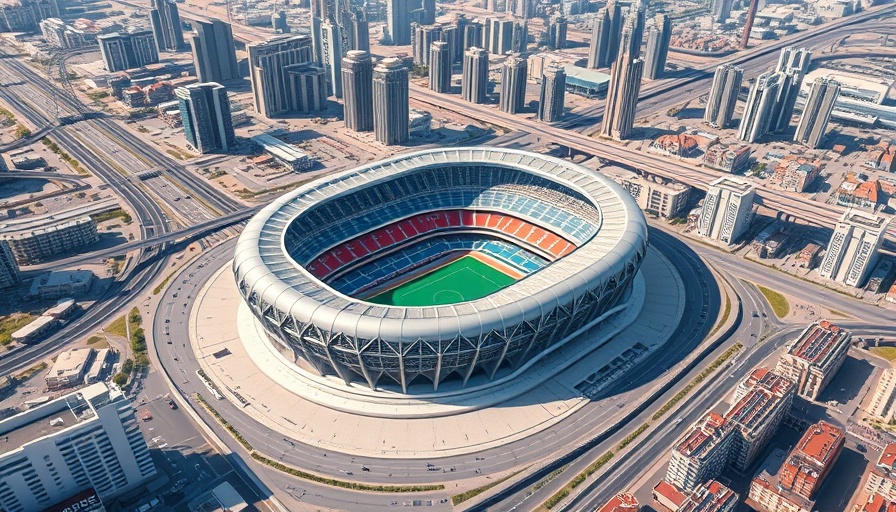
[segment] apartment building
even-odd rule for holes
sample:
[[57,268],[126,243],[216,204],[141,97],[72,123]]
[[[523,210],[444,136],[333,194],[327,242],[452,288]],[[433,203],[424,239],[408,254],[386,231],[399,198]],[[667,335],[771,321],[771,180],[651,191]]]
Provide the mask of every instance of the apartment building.
[[826,321],[820,321],[809,326],[791,343],[787,352],[780,357],[775,372],[786,377],[796,383],[797,394],[809,400],[815,400],[834,377],[846,359],[851,339],[851,332]]

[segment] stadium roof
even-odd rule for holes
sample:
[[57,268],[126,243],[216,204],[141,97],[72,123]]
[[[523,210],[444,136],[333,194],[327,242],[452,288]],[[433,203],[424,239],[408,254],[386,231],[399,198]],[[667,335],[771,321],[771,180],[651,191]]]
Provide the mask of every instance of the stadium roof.
[[[277,310],[289,312],[296,319],[332,326],[332,331],[370,339],[387,334],[392,339],[440,339],[458,335],[479,336],[487,326],[510,325],[536,318],[544,311],[568,304],[594,289],[594,282],[605,283],[624,272],[628,264],[643,256],[647,238],[646,220],[631,196],[612,180],[581,166],[548,156],[503,148],[472,147],[468,148],[443,148],[410,153],[373,163],[310,183],[274,201],[252,219],[243,232],[235,249],[234,268],[238,280],[264,300],[275,302]],[[452,163],[467,165],[492,165],[527,172],[561,184],[582,194],[600,213],[600,224],[595,235],[576,250],[539,271],[495,293],[473,301],[432,307],[400,307],[375,304],[340,294],[319,280],[289,257],[284,245],[284,232],[296,217],[312,206],[330,198],[387,181],[403,173],[427,167],[440,167]]]

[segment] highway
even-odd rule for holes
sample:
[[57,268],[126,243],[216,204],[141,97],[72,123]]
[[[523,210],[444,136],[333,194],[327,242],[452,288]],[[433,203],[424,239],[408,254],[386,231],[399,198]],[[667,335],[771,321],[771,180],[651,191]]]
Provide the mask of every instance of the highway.
[[[591,402],[574,415],[536,436],[475,454],[429,460],[441,467],[455,467],[454,473],[428,472],[423,461],[415,459],[382,459],[353,456],[304,445],[285,438],[243,414],[242,409],[226,400],[216,401],[215,406],[257,450],[290,464],[333,477],[345,479],[344,471],[354,471],[352,479],[372,483],[436,483],[474,478],[481,474],[496,474],[563,453],[571,446],[582,446],[581,451],[586,451],[589,443],[599,445],[608,434],[601,434],[608,422],[608,415],[621,415],[626,412],[615,405],[622,402],[621,395],[628,394],[627,400],[637,400],[637,388],[659,376],[689,354],[703,339],[714,322],[720,306],[720,298],[708,269],[698,260],[693,252],[674,238],[659,232],[651,232],[652,239],[678,268],[687,284],[685,314],[696,321],[683,323],[673,335],[667,350],[655,353],[630,373],[632,377],[620,382],[617,392],[607,391],[602,399]],[[198,367],[188,343],[188,314],[201,287],[229,258],[232,241],[217,247],[172,280],[173,284],[165,292],[154,315],[152,342],[164,367],[169,371],[180,393],[188,397],[193,391],[208,395],[204,386],[194,375]],[[329,487],[316,504],[345,509],[350,500],[367,499],[360,505],[383,506],[413,495],[380,497],[353,494]],[[429,497],[442,500],[445,496],[442,492]],[[359,472],[361,465],[369,466],[370,472]],[[241,454],[243,450],[235,445],[234,450]],[[336,504],[331,499],[344,500]]]

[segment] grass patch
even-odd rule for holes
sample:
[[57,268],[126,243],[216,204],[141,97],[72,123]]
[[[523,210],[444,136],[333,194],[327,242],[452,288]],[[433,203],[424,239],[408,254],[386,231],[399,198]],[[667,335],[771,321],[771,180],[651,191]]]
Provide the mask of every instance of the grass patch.
[[123,316],[118,318],[108,325],[105,329],[107,333],[124,338],[127,336],[126,318],[127,317]]
[[717,333],[727,321],[730,315],[732,307],[730,298],[726,293],[725,298],[725,305],[722,318],[718,321],[709,334],[708,337],[711,337]]
[[132,221],[132,217],[127,212],[120,208],[118,208],[113,210],[97,214],[91,215],[90,216],[95,222],[99,223],[110,220],[115,219],[120,219],[126,224],[130,224]]
[[896,347],[870,347],[868,350],[873,353],[890,361],[896,360]]
[[108,91],[93,91],[85,93],[91,100],[96,101],[103,99],[111,95]]
[[240,434],[238,430],[218,413],[211,404],[208,403],[199,393],[192,395],[241,445],[248,451],[254,453],[251,444]]
[[12,334],[38,317],[29,313],[14,313],[16,314],[9,315],[0,319],[0,345],[9,345],[12,341]]
[[788,301],[785,296],[778,292],[757,284],[757,287],[772,307],[773,311],[778,318],[783,318],[790,312],[790,306]]
[[40,140],[49,149],[75,170],[80,175],[89,175],[88,171],[82,167],[80,163],[60,148],[57,144],[47,137]]
[[23,139],[31,136],[32,134],[31,130],[21,124],[18,124],[14,133],[17,140],[18,139]]
[[[614,457],[614,451],[608,451],[599,458],[580,473],[565,486],[546,501],[536,511],[550,510],[556,506],[571,493],[572,490],[583,483],[586,479],[605,465]],[[633,437],[641,434],[639,433]]]
[[217,170],[215,171],[210,173],[207,177],[208,180],[211,180],[225,176],[229,173],[223,170]]
[[160,283],[153,289],[152,293],[155,295],[159,294],[165,287],[170,280],[176,273],[176,271],[171,273]]
[[89,337],[86,343],[89,345],[95,344],[99,342],[104,340],[104,338],[100,336],[96,335]]
[[444,484],[395,486],[391,485],[371,485],[334,479],[308,473],[295,468],[290,467],[266,457],[256,451],[252,451],[251,455],[254,459],[279,471],[301,478],[330,486],[354,490],[390,493],[415,492],[423,492],[444,490]]
[[36,374],[44,370],[49,366],[47,362],[43,362],[31,367],[16,375],[15,378],[16,380],[21,381],[28,380]]
[[[129,343],[132,353],[133,360],[131,361],[134,366],[139,369],[148,366],[149,362],[145,338],[145,333],[142,327],[142,318],[137,307],[133,307],[128,314],[115,320],[106,327],[105,332],[111,334],[121,337],[127,338],[128,328],[130,329],[130,336]],[[131,372],[122,370],[127,374]]]
[[692,389],[698,385],[721,366],[744,346],[739,342],[728,349],[711,364],[689,382],[687,386],[683,389],[665,404],[652,416],[652,420],[657,420],[667,413],[674,405],[685,397]]
[[479,487],[452,496],[451,500],[454,506],[458,505],[483,493],[505,481],[514,476],[520,472],[515,472],[504,477]]

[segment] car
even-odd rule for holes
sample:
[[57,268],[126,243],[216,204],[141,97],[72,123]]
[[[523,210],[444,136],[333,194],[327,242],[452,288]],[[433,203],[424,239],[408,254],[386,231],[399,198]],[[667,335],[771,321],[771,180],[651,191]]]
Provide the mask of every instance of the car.
[[362,471],[369,472],[370,472],[370,468],[366,466],[362,466]]
[[176,403],[173,400],[169,399],[166,402],[169,408],[173,410],[177,409],[178,408]]
[[166,319],[165,322],[166,324],[170,323],[170,319]]
[[140,416],[143,422],[149,421],[153,419],[153,417],[150,411],[148,410],[144,410],[141,414]]

